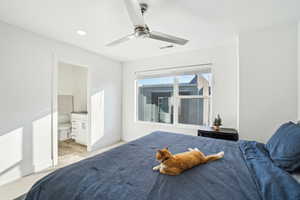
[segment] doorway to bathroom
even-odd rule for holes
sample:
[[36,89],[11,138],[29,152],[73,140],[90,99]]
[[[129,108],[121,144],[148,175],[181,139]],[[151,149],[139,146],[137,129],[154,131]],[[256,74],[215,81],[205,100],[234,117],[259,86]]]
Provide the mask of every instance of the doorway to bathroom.
[[88,68],[81,66],[66,63],[58,62],[57,69],[57,132],[57,160],[59,165],[66,165],[75,161],[87,155],[87,150],[89,129],[88,110]]

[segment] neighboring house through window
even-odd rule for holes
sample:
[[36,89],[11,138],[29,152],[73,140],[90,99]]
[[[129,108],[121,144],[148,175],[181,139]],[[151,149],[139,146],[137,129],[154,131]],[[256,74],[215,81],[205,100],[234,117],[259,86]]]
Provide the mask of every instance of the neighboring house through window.
[[153,122],[171,124],[196,125],[208,125],[210,121],[211,88],[212,76],[210,69],[208,70],[190,73],[184,73],[172,75],[163,75],[137,79],[137,120],[140,121]]

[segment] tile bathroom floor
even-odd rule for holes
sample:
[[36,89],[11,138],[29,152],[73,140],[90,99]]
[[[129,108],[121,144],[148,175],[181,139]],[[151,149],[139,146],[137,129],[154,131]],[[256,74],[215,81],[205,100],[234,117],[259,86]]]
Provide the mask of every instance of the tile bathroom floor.
[[59,142],[58,147],[58,161],[59,165],[65,165],[63,164],[72,162],[72,160],[78,160],[78,159],[86,157],[88,152],[87,151],[87,147],[84,145],[83,145],[76,143],[74,139],[67,139],[69,140],[61,141]]

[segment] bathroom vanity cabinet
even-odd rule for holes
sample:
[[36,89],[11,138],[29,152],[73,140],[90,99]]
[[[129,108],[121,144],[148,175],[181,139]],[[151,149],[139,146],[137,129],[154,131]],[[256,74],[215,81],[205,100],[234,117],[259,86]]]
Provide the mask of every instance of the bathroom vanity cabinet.
[[87,145],[87,140],[88,122],[88,117],[87,113],[71,113],[71,120],[72,128],[72,132],[71,134],[73,139],[75,139],[76,143],[82,144],[83,145]]

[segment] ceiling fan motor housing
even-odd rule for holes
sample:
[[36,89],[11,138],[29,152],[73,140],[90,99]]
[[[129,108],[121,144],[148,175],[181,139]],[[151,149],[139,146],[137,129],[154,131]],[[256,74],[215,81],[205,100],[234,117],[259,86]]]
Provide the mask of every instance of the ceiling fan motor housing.
[[147,27],[141,26],[139,26],[135,28],[135,35],[136,37],[140,37],[145,38],[143,37],[148,37],[150,32],[149,28],[146,26]]

